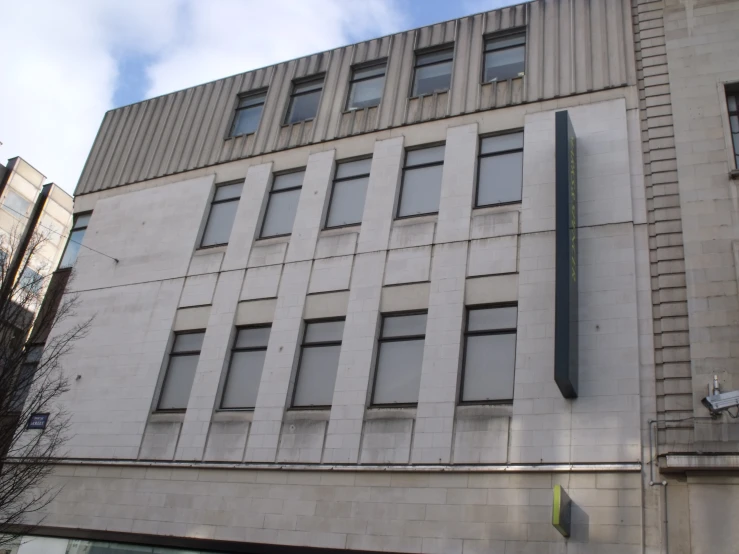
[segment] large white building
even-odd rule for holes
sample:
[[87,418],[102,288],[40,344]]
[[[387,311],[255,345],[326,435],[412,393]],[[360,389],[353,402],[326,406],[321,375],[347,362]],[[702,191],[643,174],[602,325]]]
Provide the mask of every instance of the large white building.
[[[480,553],[735,553],[739,532],[730,522],[739,504],[739,427],[725,414],[713,420],[702,403],[717,375],[721,392],[739,389],[737,162],[739,151],[739,1],[725,0],[536,0],[263,68],[111,111],[106,115],[75,194],[75,236],[84,240],[67,290],[81,298],[77,322],[95,316],[93,327],[65,362],[75,381],[64,402],[73,419],[67,459],[60,461],[51,483],[63,487],[19,553],[129,553],[135,545],[203,552],[314,552],[303,547],[371,552]],[[576,257],[557,254],[557,210],[555,118],[566,110],[576,136]],[[555,334],[558,261],[577,284],[575,356],[580,375],[575,398],[555,381]],[[565,538],[552,526],[553,488],[558,484],[571,497],[571,537]]]

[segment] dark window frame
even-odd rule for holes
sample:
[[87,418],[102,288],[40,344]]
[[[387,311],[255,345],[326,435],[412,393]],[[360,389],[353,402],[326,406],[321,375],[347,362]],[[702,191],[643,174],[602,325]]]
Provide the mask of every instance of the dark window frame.
[[172,350],[176,343],[177,337],[190,334],[198,334],[202,333],[204,338],[205,336],[206,329],[193,329],[195,330],[179,331],[175,332],[173,340],[169,350],[169,356],[167,362],[167,366],[159,393],[155,410],[156,413],[182,413],[186,412],[187,408],[164,409],[160,408],[162,398],[167,382],[171,375],[170,371],[172,358],[176,357],[193,356],[200,356],[202,349],[195,351],[172,352]]
[[[232,111],[232,116],[228,128],[226,140],[252,135],[257,133],[261,124],[263,112],[267,97],[268,88],[263,88],[241,93],[237,95],[234,107]],[[239,112],[256,107],[257,106],[262,106],[262,114],[260,114],[260,119],[256,129],[249,133],[234,134],[234,127],[238,119]],[[262,101],[248,106],[240,106],[242,101],[258,97],[263,96]]]
[[[454,67],[456,47],[456,43],[452,42],[421,50],[414,52],[414,61],[412,77],[410,83],[410,91],[409,98],[421,98],[450,91],[452,86],[452,82]],[[436,91],[426,94],[414,95],[417,72],[418,68],[429,67],[434,65],[438,65],[451,62],[450,74],[450,83],[448,88],[442,91]],[[419,58],[431,54],[445,51],[450,50],[450,58],[446,60],[437,61],[425,63],[419,63]]]
[[491,134],[487,134],[479,137],[477,167],[476,176],[474,204],[473,209],[520,204],[522,203],[522,199],[513,201],[490,204],[479,204],[480,175],[481,161],[485,158],[495,157],[513,153],[524,152],[524,147],[499,151],[485,154],[481,153],[484,139],[497,137],[511,134],[524,133],[524,128]]
[[[725,86],[725,91],[727,106],[727,111],[729,119],[729,134],[731,139],[735,163],[735,170],[739,171],[739,128],[737,128],[737,132],[732,131],[731,122],[731,118],[735,116],[739,122],[739,82]],[[728,100],[733,97],[736,105],[736,110],[732,111]]]
[[[384,95],[384,90],[385,80],[387,76],[387,69],[388,59],[384,58],[380,60],[374,60],[370,62],[356,65],[351,67],[351,71],[344,111],[345,112],[359,111],[373,107],[378,107],[382,102]],[[384,71],[382,76],[383,82],[383,91],[377,104],[370,106],[366,106],[362,108],[353,108],[349,105],[354,84],[380,78],[377,75],[368,77],[358,78],[354,76],[357,71],[362,71],[374,68],[384,67]]]
[[446,157],[446,149],[443,158],[440,162],[430,162],[408,166],[407,163],[408,153],[429,148],[434,148],[440,146],[446,146],[446,141],[428,144],[418,147],[406,148],[404,162],[402,169],[400,187],[394,219],[399,220],[439,214],[439,210],[419,214],[399,215],[402,202],[402,196],[404,191],[406,170],[422,169],[427,167],[442,166],[442,172]]
[[[488,84],[500,81],[485,81],[486,61],[487,53],[503,51],[523,46],[524,50],[524,77],[526,72],[527,52],[528,40],[528,35],[526,27],[519,27],[519,28],[507,30],[506,31],[483,36],[483,50],[481,74],[481,84]],[[521,44],[489,49],[488,47],[489,43],[503,39],[516,37],[521,35],[524,41],[522,45]],[[511,80],[506,78],[506,81]],[[520,78],[520,76],[513,78]]]
[[[290,93],[282,122],[282,127],[290,126],[306,122],[315,120],[318,115],[322,99],[323,92],[325,85],[326,73],[310,76],[292,81]],[[316,109],[316,113],[313,117],[293,122],[289,122],[289,120],[295,98],[316,92],[316,90],[320,91]],[[320,83],[320,87],[302,91],[296,93],[296,88],[304,85],[308,85],[312,83]]]
[[273,175],[272,182],[268,196],[267,202],[262,219],[260,227],[260,231],[258,240],[263,240],[282,237],[291,236],[292,234],[292,227],[291,232],[273,235],[264,236],[264,227],[266,222],[269,209],[273,195],[296,190],[302,190],[303,182],[299,185],[274,191],[274,186],[276,179],[281,176],[296,173],[305,172],[307,168],[303,167],[304,168],[295,169],[281,172]]
[[[334,317],[305,320],[303,325],[302,336],[299,355],[294,378],[290,404],[290,410],[304,411],[307,410],[326,410],[331,408],[333,404],[325,405],[295,406],[295,401],[303,358],[304,348],[314,348],[330,346],[341,346],[343,342],[343,330],[341,340],[336,341],[306,342],[306,337],[309,325],[315,323],[346,322],[346,317]],[[338,376],[338,366],[337,368],[337,378]]]
[[[61,255],[59,259],[59,264],[58,269],[71,269],[74,265],[74,264],[67,266],[63,266],[61,265],[63,261],[71,240],[72,234],[76,231],[82,230],[86,231],[89,225],[89,220],[84,226],[78,227],[76,226],[78,219],[84,216],[92,216],[93,211],[89,210],[91,211],[87,211],[74,214],[73,224],[67,236],[67,241]],[[81,243],[79,243],[79,244],[81,248]],[[76,257],[75,260],[76,263]]]
[[[461,362],[460,381],[458,396],[458,405],[513,405],[514,398],[507,400],[483,400],[467,401],[463,400],[464,396],[465,379],[467,355],[467,338],[471,336],[488,336],[510,334],[516,335],[516,346],[517,344],[518,312],[518,302],[506,302],[502,303],[485,304],[465,306],[465,314],[463,338],[463,353]],[[469,315],[471,311],[501,308],[508,308],[516,306],[517,310],[516,320],[517,324],[515,328],[510,328],[490,330],[472,331],[468,331],[469,323]],[[515,393],[515,373],[516,353],[514,350],[514,395]]]
[[[380,313],[379,332],[376,351],[374,356],[372,384],[372,392],[370,398],[370,408],[416,408],[419,402],[403,403],[374,403],[379,366],[379,361],[380,351],[383,343],[413,341],[420,340],[424,341],[424,351],[425,345],[426,332],[422,335],[406,335],[398,337],[383,337],[383,332],[385,320],[390,318],[417,315],[425,315],[428,317],[428,310],[411,310],[407,311]],[[428,318],[426,325],[428,326]]]
[[269,345],[254,347],[236,347],[239,332],[243,330],[256,329],[270,329],[270,336],[271,334],[272,323],[268,324],[260,324],[237,326],[230,352],[229,362],[224,380],[224,384],[220,396],[218,411],[254,411],[255,407],[233,408],[223,407],[223,401],[231,373],[234,354],[240,352],[247,352],[266,351]]
[[219,200],[215,200],[215,197],[219,188],[226,186],[245,183],[245,179],[238,179],[217,184],[215,187],[213,199],[210,203],[208,217],[206,221],[202,236],[200,240],[200,244],[199,249],[206,249],[219,247],[227,245],[230,242],[226,242],[209,245],[202,245],[213,213],[213,206],[215,205],[233,202],[239,202],[241,198],[241,193],[238,197]]
[[[332,229],[337,229],[361,225],[361,219],[359,222],[332,226],[328,226],[328,219],[330,215],[333,202],[335,186],[338,183],[364,178],[369,178],[370,173],[360,174],[347,177],[338,178],[334,177],[332,180],[328,206],[326,213],[323,229],[325,230]],[[367,160],[373,160],[373,155],[354,158],[338,161],[336,163],[336,170],[338,170],[338,166],[345,163]]]

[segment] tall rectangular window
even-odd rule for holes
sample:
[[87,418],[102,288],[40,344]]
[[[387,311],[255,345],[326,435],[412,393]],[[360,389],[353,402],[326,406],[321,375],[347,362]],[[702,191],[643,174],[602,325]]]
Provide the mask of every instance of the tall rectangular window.
[[346,109],[351,110],[363,109],[369,107],[378,106],[381,102],[385,80],[386,64],[385,62],[367,67],[353,69]]
[[513,401],[516,344],[517,306],[504,306],[506,307],[478,308],[468,310],[465,337],[464,371],[461,398],[462,402],[488,402]]
[[735,167],[739,170],[739,86],[733,88],[727,89],[727,97],[729,116],[730,127],[735,157]]
[[306,81],[293,83],[293,88],[288,107],[284,123],[287,125],[315,118],[317,113],[321,96],[324,80],[324,76]]
[[407,151],[403,173],[397,214],[398,218],[437,213],[439,208],[441,185],[445,146],[442,145]]
[[3,208],[17,218],[26,216],[28,210],[31,205],[31,202],[12,190],[8,189],[2,205]]
[[381,333],[379,341],[372,404],[377,405],[414,404],[418,402],[427,316],[426,312],[422,313],[383,316]]
[[333,228],[361,223],[372,160],[371,158],[349,162],[338,163],[333,183],[326,224],[326,228]]
[[34,381],[35,374],[41,360],[44,344],[37,345],[27,345],[25,358],[19,368],[11,396],[9,412],[21,412]]
[[215,192],[206,226],[201,243],[201,247],[206,247],[227,244],[230,236],[243,186],[243,181],[239,181],[241,182],[218,185]]
[[525,32],[524,32],[487,39],[485,43],[484,66],[483,82],[501,81],[523,76],[525,68]]
[[509,203],[520,202],[522,198],[523,142],[523,132],[518,132],[484,138],[481,141],[478,171],[478,180],[475,207],[481,207]]
[[74,223],[68,238],[68,241],[59,266],[61,268],[68,268],[73,266],[78,256],[83,239],[92,214],[91,212],[76,215],[74,219]]
[[262,326],[238,329],[234,344],[221,402],[221,409],[231,410],[244,409],[253,409],[255,406],[270,334],[271,326]]
[[256,132],[260,121],[267,93],[265,91],[258,93],[250,93],[239,96],[229,136],[234,137],[251,134]]
[[416,54],[412,92],[413,97],[428,95],[438,92],[444,92],[450,88],[451,80],[454,48],[452,46],[426,53]]
[[339,320],[308,322],[305,329],[293,400],[292,407],[329,407],[332,402],[344,327],[344,319]]
[[262,238],[287,235],[291,234],[297,209],[305,171],[299,171],[275,176],[269,198],[260,236]]
[[158,411],[177,411],[186,409],[192,386],[204,337],[205,331],[190,331],[176,334],[172,348],[158,404]]

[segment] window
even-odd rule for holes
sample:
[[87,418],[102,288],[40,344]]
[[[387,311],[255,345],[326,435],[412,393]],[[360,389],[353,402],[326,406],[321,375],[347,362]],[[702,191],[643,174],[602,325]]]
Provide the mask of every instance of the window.
[[73,266],[78,256],[79,251],[92,213],[86,213],[75,216],[73,227],[69,235],[67,244],[60,263],[60,268],[68,268]]
[[42,356],[44,345],[35,344],[37,345],[26,345],[26,351],[25,358],[19,368],[16,381],[13,387],[12,397],[9,411],[14,412],[21,412],[23,408],[29,392],[34,381],[36,371],[39,365]]
[[332,228],[361,223],[362,218],[371,164],[371,158],[349,162],[338,163],[332,189],[326,224],[326,228]]
[[483,82],[501,81],[522,76],[525,68],[525,33],[517,33],[517,34],[488,39],[485,43],[484,66]]
[[381,335],[379,340],[373,400],[373,405],[414,404],[418,402],[423,356],[427,313],[416,313],[418,314],[388,315],[383,317]]
[[270,194],[260,237],[264,238],[291,234],[297,209],[305,171],[299,171],[275,176]]
[[212,202],[208,219],[201,243],[201,247],[206,247],[227,244],[229,239],[243,187],[243,182],[225,184],[217,186],[214,197]]
[[186,410],[197,366],[205,332],[201,331],[191,331],[176,334],[171,352],[168,366],[159,400],[158,411]]
[[729,118],[735,157],[735,167],[739,170],[739,87],[727,90],[727,95]]
[[22,288],[34,293],[40,292],[44,278],[38,273],[26,265],[19,280],[19,283]]
[[31,204],[31,202],[12,190],[8,190],[3,202],[3,208],[16,217],[20,217],[25,216]]
[[251,134],[256,132],[260,121],[266,97],[266,91],[255,94],[240,95],[238,101],[229,136],[234,137]]
[[462,392],[462,402],[480,402],[511,401],[513,397],[516,344],[517,306],[468,309],[465,337],[465,353]]
[[372,67],[356,68],[353,70],[348,99],[347,104],[347,110],[354,110],[377,106],[381,103],[385,78],[386,63],[370,66]]
[[416,54],[416,60],[412,92],[413,97],[428,95],[438,92],[444,92],[450,88],[452,68],[453,52],[453,47],[450,47],[423,54]]
[[407,151],[403,174],[397,216],[399,218],[427,214],[437,213],[439,206],[445,145]]
[[299,83],[294,83],[292,92],[285,120],[285,124],[287,125],[315,118],[317,113],[324,80],[323,75],[322,77]]
[[332,402],[341,346],[344,324],[344,319],[330,321],[310,322],[306,324],[293,400],[293,407],[323,407],[330,406]]
[[507,134],[483,138],[481,144],[478,171],[478,178],[477,193],[475,205],[479,207],[516,202],[520,202],[522,198],[523,139],[523,132]]
[[253,409],[255,406],[270,334],[270,326],[255,327],[238,329],[234,344],[221,402],[221,409]]

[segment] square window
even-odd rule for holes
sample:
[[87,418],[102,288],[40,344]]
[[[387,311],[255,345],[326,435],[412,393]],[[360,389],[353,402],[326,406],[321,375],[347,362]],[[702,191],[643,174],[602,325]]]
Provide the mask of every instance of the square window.
[[13,190],[8,189],[3,202],[2,207],[16,218],[25,217],[32,203]]
[[285,120],[286,125],[297,123],[303,121],[314,119],[317,113],[321,96],[324,80],[324,76],[299,83],[293,83],[293,88],[288,107]]
[[510,34],[487,39],[485,45],[483,83],[488,83],[494,81],[501,81],[519,77],[524,74],[525,66],[525,32]]
[[426,53],[417,53],[416,57],[412,90],[412,97],[430,95],[437,92],[444,92],[450,89],[454,50],[453,46]]
[[229,136],[234,137],[251,134],[257,131],[260,121],[267,93],[264,91],[256,94],[252,93],[239,96],[237,105],[230,131]]
[[385,79],[386,64],[384,63],[362,68],[355,68],[352,73],[346,110],[354,110],[377,106],[381,103]]
[[523,142],[523,132],[518,132],[484,138],[481,141],[478,170],[478,177],[475,207],[481,207],[502,204],[520,202],[522,198]]
[[221,409],[228,410],[238,410],[253,409],[255,406],[270,334],[271,326],[254,327],[238,329],[232,350],[230,363],[221,401]]
[[375,380],[372,405],[416,404],[418,400],[423,359],[427,313],[423,313],[383,316],[382,327],[378,347]]
[[339,163],[334,178],[326,223],[326,228],[333,228],[361,223],[369,177],[372,159],[364,159],[350,162]]
[[292,231],[305,172],[299,171],[275,176],[263,222],[260,238],[289,235]]
[[243,181],[235,183],[225,184],[217,186],[213,201],[212,201],[208,219],[201,243],[201,247],[206,247],[227,244],[230,236],[243,186]]
[[513,400],[516,346],[517,306],[498,307],[468,309],[467,314],[467,322],[465,336],[464,370],[461,397],[461,402],[508,402]]
[[292,406],[294,407],[324,407],[331,406],[332,402],[344,327],[344,319],[337,320],[310,322],[306,323]]
[[403,173],[397,213],[398,218],[438,213],[439,206],[445,146],[442,145],[407,151]]
[[192,386],[204,337],[205,331],[192,331],[176,334],[173,344],[158,404],[158,411],[181,411],[186,409]]

